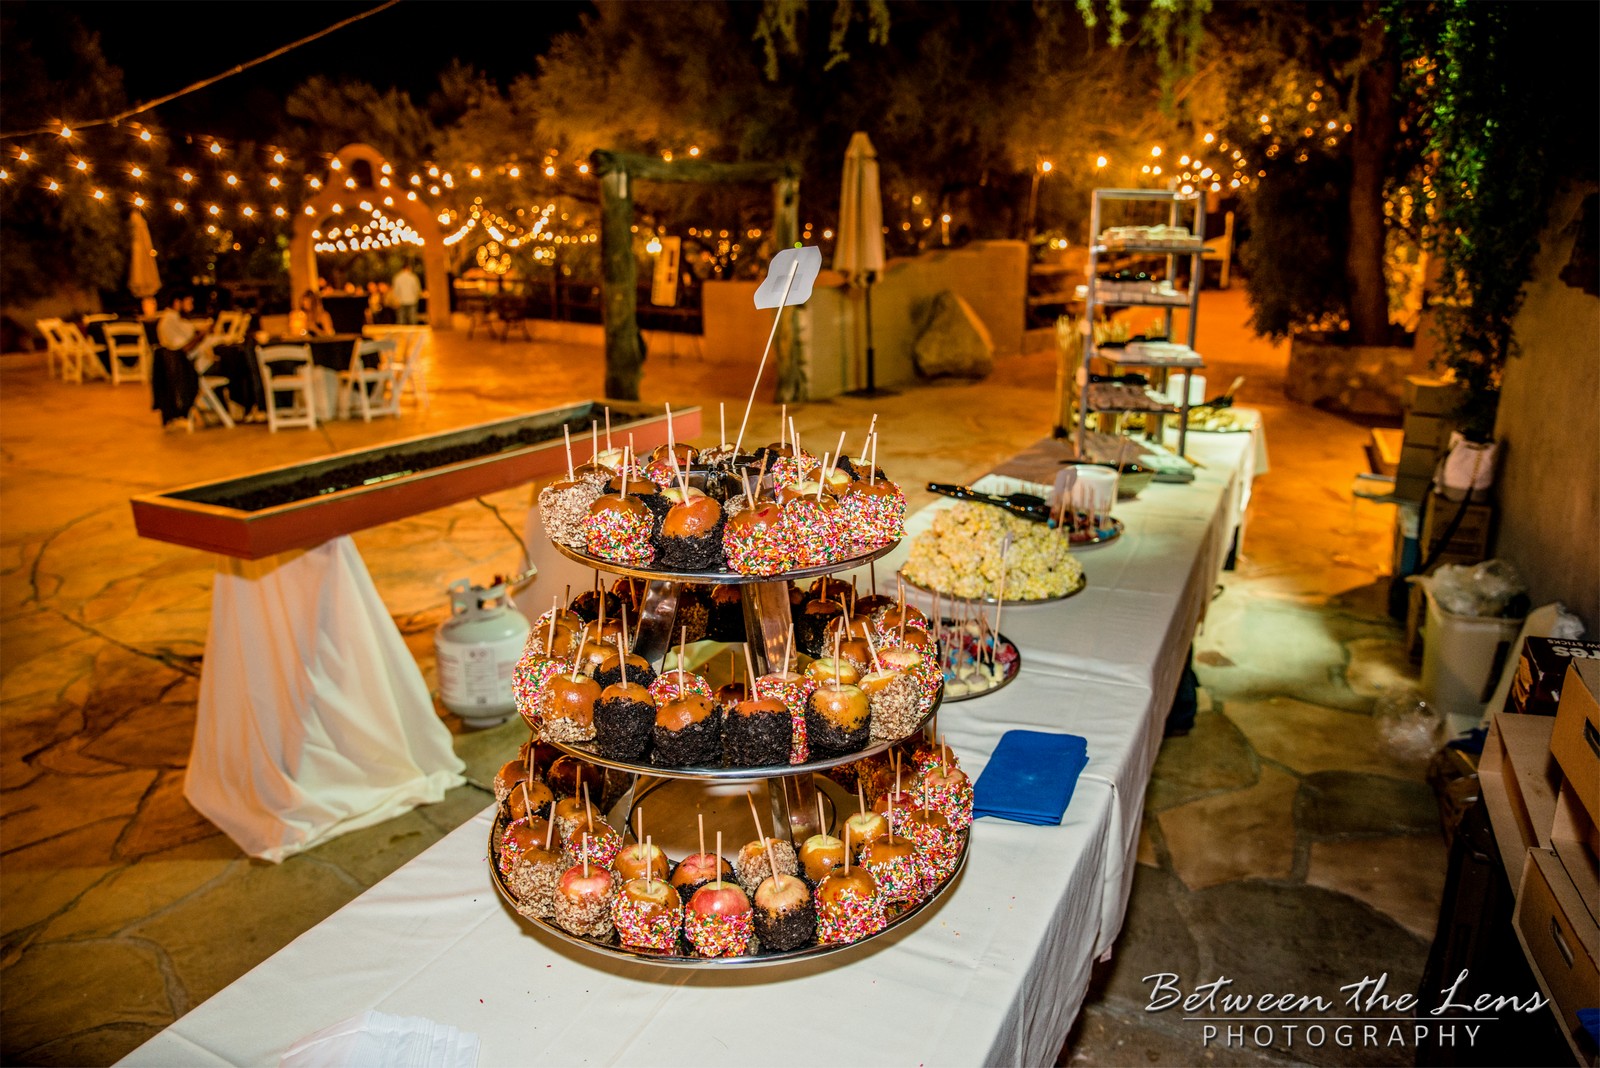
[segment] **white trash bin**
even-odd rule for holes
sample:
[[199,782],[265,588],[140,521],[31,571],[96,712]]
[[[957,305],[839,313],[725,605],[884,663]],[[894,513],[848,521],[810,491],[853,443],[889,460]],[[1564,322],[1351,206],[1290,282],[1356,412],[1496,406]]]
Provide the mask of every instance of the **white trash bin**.
[[1511,647],[1520,632],[1522,618],[1464,616],[1446,611],[1438,603],[1425,579],[1421,583],[1426,599],[1421,691],[1428,702],[1449,715],[1452,733],[1462,733],[1479,725]]

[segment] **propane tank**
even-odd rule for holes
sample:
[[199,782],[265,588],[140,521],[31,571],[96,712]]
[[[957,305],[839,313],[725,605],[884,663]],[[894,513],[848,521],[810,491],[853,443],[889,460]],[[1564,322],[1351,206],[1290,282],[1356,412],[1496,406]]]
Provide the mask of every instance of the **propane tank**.
[[512,683],[513,670],[520,659],[531,629],[529,621],[513,604],[508,590],[532,577],[531,573],[509,581],[498,579],[488,587],[475,586],[464,578],[450,585],[451,615],[436,631],[435,644],[441,702],[472,728],[495,727],[516,712]]

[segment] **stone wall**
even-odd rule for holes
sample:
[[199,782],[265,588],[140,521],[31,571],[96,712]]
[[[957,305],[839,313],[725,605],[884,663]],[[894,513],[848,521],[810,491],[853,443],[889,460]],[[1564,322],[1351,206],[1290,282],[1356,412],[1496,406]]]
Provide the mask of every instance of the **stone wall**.
[[[950,290],[967,302],[987,329],[999,358],[1022,352],[1026,279],[1026,251],[1021,241],[990,241],[890,261],[871,295],[877,385],[892,386],[916,380],[912,349],[936,297]],[[865,306],[862,291],[845,286],[839,274],[823,271],[803,315],[813,399],[823,399],[865,385]],[[708,361],[757,361],[772,322],[772,312],[753,309],[754,282],[707,282],[703,292],[703,352]]]
[[1505,369],[1495,435],[1502,444],[1501,474],[1497,492],[1500,516],[1496,554],[1513,562],[1526,580],[1534,605],[1560,600],[1583,618],[1591,637],[1600,633],[1600,299],[1561,279],[1561,273],[1571,259],[1578,227],[1596,225],[1582,219],[1583,198],[1596,192],[1592,188],[1568,190],[1555,205],[1514,331],[1521,350]]
[[1413,347],[1361,346],[1332,343],[1321,335],[1295,335],[1291,339],[1284,391],[1290,399],[1330,411],[1356,415],[1394,417],[1402,414],[1405,377],[1414,372],[1417,354]]

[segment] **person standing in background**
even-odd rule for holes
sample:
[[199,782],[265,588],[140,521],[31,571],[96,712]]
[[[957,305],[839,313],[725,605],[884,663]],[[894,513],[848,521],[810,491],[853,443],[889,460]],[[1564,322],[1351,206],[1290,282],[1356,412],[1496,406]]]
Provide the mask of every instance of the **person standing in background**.
[[391,301],[396,311],[396,323],[403,325],[415,325],[417,321],[417,309],[422,293],[422,288],[420,280],[411,267],[409,262],[393,277],[391,284]]

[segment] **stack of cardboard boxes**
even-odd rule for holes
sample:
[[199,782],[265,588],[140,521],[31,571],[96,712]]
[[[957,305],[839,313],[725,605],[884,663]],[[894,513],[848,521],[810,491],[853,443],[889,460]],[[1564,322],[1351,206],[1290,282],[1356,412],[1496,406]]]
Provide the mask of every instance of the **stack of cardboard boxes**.
[[[1507,872],[1517,888],[1514,924],[1519,942],[1580,1064],[1597,1065],[1596,1044],[1580,1024],[1578,1012],[1600,1008],[1600,809],[1600,644],[1529,638],[1532,654],[1526,651],[1508,707],[1494,716],[1479,770],[1481,792]],[[1565,665],[1554,716],[1519,714],[1522,708],[1537,713],[1539,694],[1554,690],[1548,671],[1533,662],[1542,657],[1546,667],[1558,661]]]
[[[1462,399],[1461,387],[1453,382],[1411,375],[1406,381],[1406,413],[1392,496],[1397,500],[1394,563],[1395,575],[1426,574],[1445,564],[1472,564],[1488,559],[1492,548],[1495,511],[1493,504],[1457,502],[1432,491],[1432,479],[1454,429],[1453,413]],[[1406,650],[1414,660],[1421,655],[1421,626],[1426,610],[1421,589],[1413,586],[1407,614]],[[1438,556],[1425,573],[1421,568],[1437,550]]]

